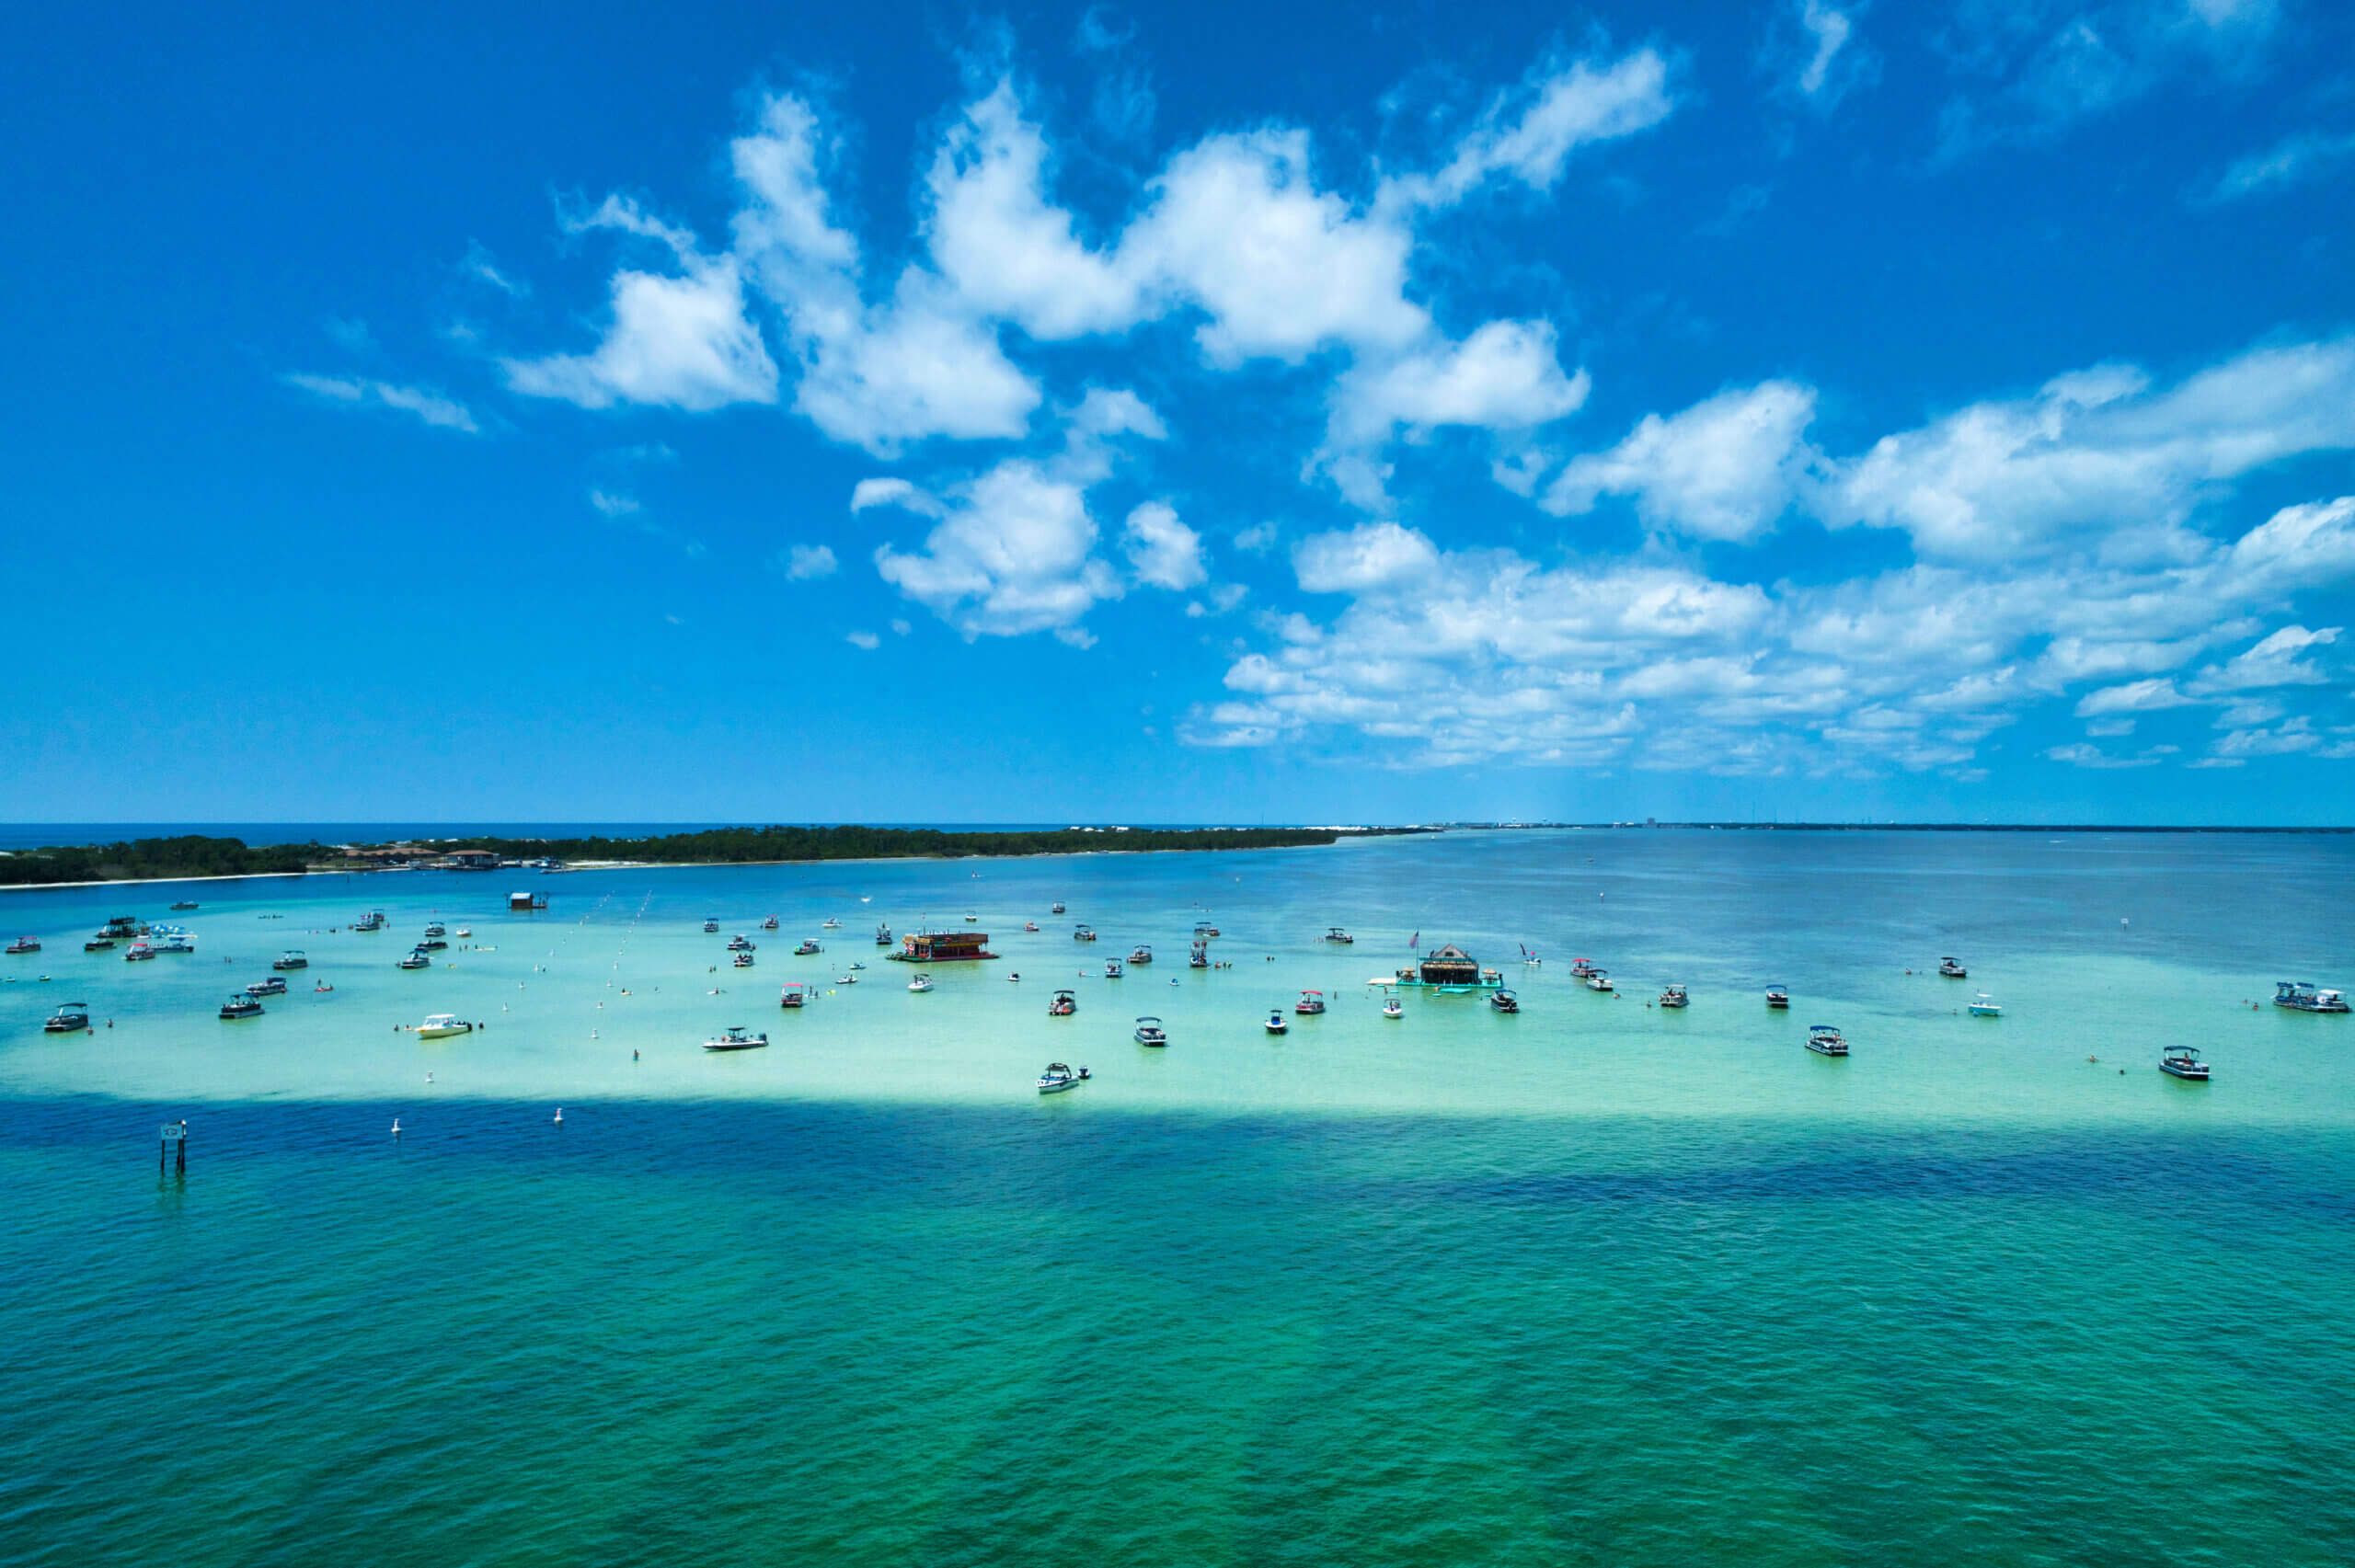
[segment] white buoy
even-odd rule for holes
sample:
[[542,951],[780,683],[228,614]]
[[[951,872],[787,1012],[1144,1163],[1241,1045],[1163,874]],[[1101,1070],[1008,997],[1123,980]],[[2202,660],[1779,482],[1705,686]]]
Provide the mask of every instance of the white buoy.
[[557,1108],[553,1120],[554,1125],[561,1126],[564,1119],[563,1110],[561,1106]]

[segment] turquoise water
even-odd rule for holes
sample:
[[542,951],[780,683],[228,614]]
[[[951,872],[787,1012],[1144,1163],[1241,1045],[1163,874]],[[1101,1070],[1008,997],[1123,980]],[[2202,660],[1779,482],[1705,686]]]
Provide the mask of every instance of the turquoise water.
[[[507,879],[429,875],[43,893],[0,899],[0,925],[45,937],[0,990],[0,1560],[71,1563],[166,1551],[178,1562],[713,1561],[1049,1562],[2343,1562],[2354,1554],[2355,1021],[2251,1009],[2279,978],[2355,978],[2345,839],[1626,833],[1463,835],[1268,854],[624,872],[528,879],[554,907],[511,918]],[[1509,968],[1527,1010],[1498,1018],[1475,998],[1413,997],[1393,1024],[1363,980],[1399,963],[1415,930]],[[1006,959],[911,996],[867,934],[971,910]],[[201,952],[133,967],[69,942],[117,909],[155,917],[185,892]],[[218,1024],[219,997],[294,944],[315,966],[260,1021]],[[391,968],[431,910],[488,946],[417,976]],[[194,1132],[187,1177],[156,1177],[154,1124],[185,1115]],[[2203,1089],[2156,1073],[2161,1045],[2198,1043],[2218,1073]],[[1313,984],[1334,1010],[1269,1040],[1265,1010]],[[394,1028],[438,1010],[485,1018],[484,1034],[427,1044]],[[1094,1066],[1095,1082],[1042,1102],[1028,1082],[1050,1056]],[[1207,909],[1233,969],[1185,971],[1186,934]],[[38,1020],[68,994],[93,1003],[99,1033],[44,1038]],[[696,1043],[734,1021],[770,1031],[771,1050],[710,1059]],[[1120,982],[1075,975],[1143,940],[1160,962]],[[1798,1046],[1818,1018],[1844,1025],[1856,1054],[1827,1063]],[[761,943],[756,968],[730,971],[704,914]],[[1574,988],[1569,957],[1608,963],[1621,1001]],[[788,977],[833,991],[798,1015],[773,1005]],[[1168,1018],[1166,1053],[1127,1040],[1144,1011]],[[385,933],[328,931],[370,906],[393,915]],[[1683,1015],[1644,1006],[1670,980],[1694,992]],[[1980,988],[2006,1004],[1999,1021],[1958,1013]],[[1043,1016],[1053,986],[1079,990],[1076,1018]],[[1793,987],[1789,1015],[1759,1004],[1769,979]],[[1336,921],[1361,937],[1344,953],[1313,940]],[[1947,951],[1971,964],[1965,983],[1928,973]]]

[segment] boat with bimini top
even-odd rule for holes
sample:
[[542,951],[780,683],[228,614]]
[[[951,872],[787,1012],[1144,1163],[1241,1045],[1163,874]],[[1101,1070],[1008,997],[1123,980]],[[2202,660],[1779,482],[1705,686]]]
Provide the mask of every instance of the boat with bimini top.
[[2298,981],[2279,981],[2273,1002],[2277,1007],[2313,1013],[2347,1013],[2350,1006],[2339,990],[2319,987],[2313,982]]

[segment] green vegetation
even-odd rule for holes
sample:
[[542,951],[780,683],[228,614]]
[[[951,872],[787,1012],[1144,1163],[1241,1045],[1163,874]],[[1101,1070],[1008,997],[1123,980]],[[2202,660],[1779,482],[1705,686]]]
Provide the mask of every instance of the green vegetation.
[[721,863],[975,856],[1011,856],[1083,853],[1287,848],[1328,845],[1344,834],[1333,829],[1134,830],[1124,830],[966,831],[842,825],[828,827],[735,828],[638,839],[465,839],[437,847],[488,849],[516,859],[549,856],[564,860],[625,860],[666,863]]
[[98,845],[49,847],[0,855],[0,886],[44,885],[82,881],[123,880],[299,872],[339,854],[338,849],[315,843],[253,848],[237,839],[186,835],[178,837],[140,839]]
[[[964,831],[848,826],[737,828],[635,839],[465,838],[421,845],[419,858],[465,849],[489,850],[510,858],[663,863],[734,863],[1307,847],[1328,845],[1346,833],[1411,830],[1261,828],[1222,830],[1136,829],[1128,830]],[[190,835],[95,845],[51,847],[0,855],[0,887],[365,868],[341,847],[316,843],[252,848],[236,839]]]

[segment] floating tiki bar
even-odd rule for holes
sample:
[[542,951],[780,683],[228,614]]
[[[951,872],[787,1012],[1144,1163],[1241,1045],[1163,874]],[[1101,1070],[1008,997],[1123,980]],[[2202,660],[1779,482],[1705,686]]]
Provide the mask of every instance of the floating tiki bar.
[[987,950],[988,933],[966,929],[941,932],[925,931],[904,936],[900,950],[890,955],[891,960],[911,963],[930,963],[988,960],[999,956]]
[[1429,987],[1448,992],[1464,992],[1478,990],[1497,990],[1502,987],[1502,975],[1497,968],[1482,968],[1471,956],[1455,944],[1446,944],[1427,953],[1418,963],[1398,969],[1396,979],[1398,985]]

